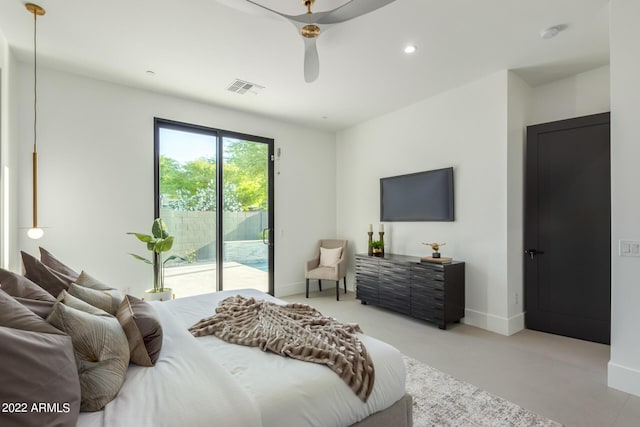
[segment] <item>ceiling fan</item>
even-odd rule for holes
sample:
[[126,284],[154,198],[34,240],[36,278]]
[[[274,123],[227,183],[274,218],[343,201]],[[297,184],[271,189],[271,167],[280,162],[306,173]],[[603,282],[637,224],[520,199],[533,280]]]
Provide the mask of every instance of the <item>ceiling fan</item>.
[[266,7],[252,0],[246,0],[247,2],[284,18],[294,25],[302,35],[305,47],[304,64],[304,76],[307,83],[313,82],[319,76],[319,60],[316,45],[316,39],[320,35],[322,30],[325,30],[332,25],[347,21],[371,12],[396,0],[352,0],[343,5],[328,11],[313,13],[311,9],[316,0],[302,0],[303,5],[307,8],[307,12],[299,15],[287,15]]

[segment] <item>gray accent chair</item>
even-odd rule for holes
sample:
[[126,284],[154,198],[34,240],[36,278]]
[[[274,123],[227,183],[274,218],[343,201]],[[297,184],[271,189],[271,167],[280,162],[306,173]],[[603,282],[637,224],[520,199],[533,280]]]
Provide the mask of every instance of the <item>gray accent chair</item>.
[[[319,241],[317,248],[316,256],[312,259],[307,261],[305,265],[306,293],[306,298],[309,298],[309,280],[314,279],[318,280],[319,290],[322,291],[322,280],[331,280],[336,282],[336,298],[339,302],[339,294],[340,280],[344,281],[344,292],[347,293],[346,280],[347,263],[346,254],[348,240],[326,239]],[[332,267],[320,266],[320,247],[328,249],[342,248],[341,255],[336,265]]]

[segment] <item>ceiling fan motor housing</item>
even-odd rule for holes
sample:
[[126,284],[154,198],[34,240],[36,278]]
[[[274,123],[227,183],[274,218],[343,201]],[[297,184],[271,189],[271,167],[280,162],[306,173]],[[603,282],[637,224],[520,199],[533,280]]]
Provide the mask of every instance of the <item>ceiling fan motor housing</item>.
[[309,24],[310,25],[305,25],[301,30],[301,35],[306,38],[313,38],[317,37],[320,33],[320,29],[317,25]]

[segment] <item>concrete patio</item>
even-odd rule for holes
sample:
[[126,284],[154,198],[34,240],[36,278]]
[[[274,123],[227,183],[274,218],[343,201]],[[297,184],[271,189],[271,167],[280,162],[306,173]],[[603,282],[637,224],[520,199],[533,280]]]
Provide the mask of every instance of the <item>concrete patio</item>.
[[[179,266],[167,266],[165,269],[165,286],[173,289],[176,298],[178,298],[208,293],[216,291],[216,267],[215,263],[202,263],[202,264]],[[268,273],[260,269],[239,263],[235,262],[223,262],[224,290],[228,290],[248,288],[253,288],[264,292],[268,292]]]

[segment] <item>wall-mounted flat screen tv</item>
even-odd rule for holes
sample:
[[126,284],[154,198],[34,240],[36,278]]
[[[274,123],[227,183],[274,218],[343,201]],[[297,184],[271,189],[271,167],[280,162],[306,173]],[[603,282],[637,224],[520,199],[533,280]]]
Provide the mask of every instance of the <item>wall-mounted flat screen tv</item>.
[[453,167],[421,172],[398,176],[382,178],[380,180],[380,221],[454,221],[454,202]]

